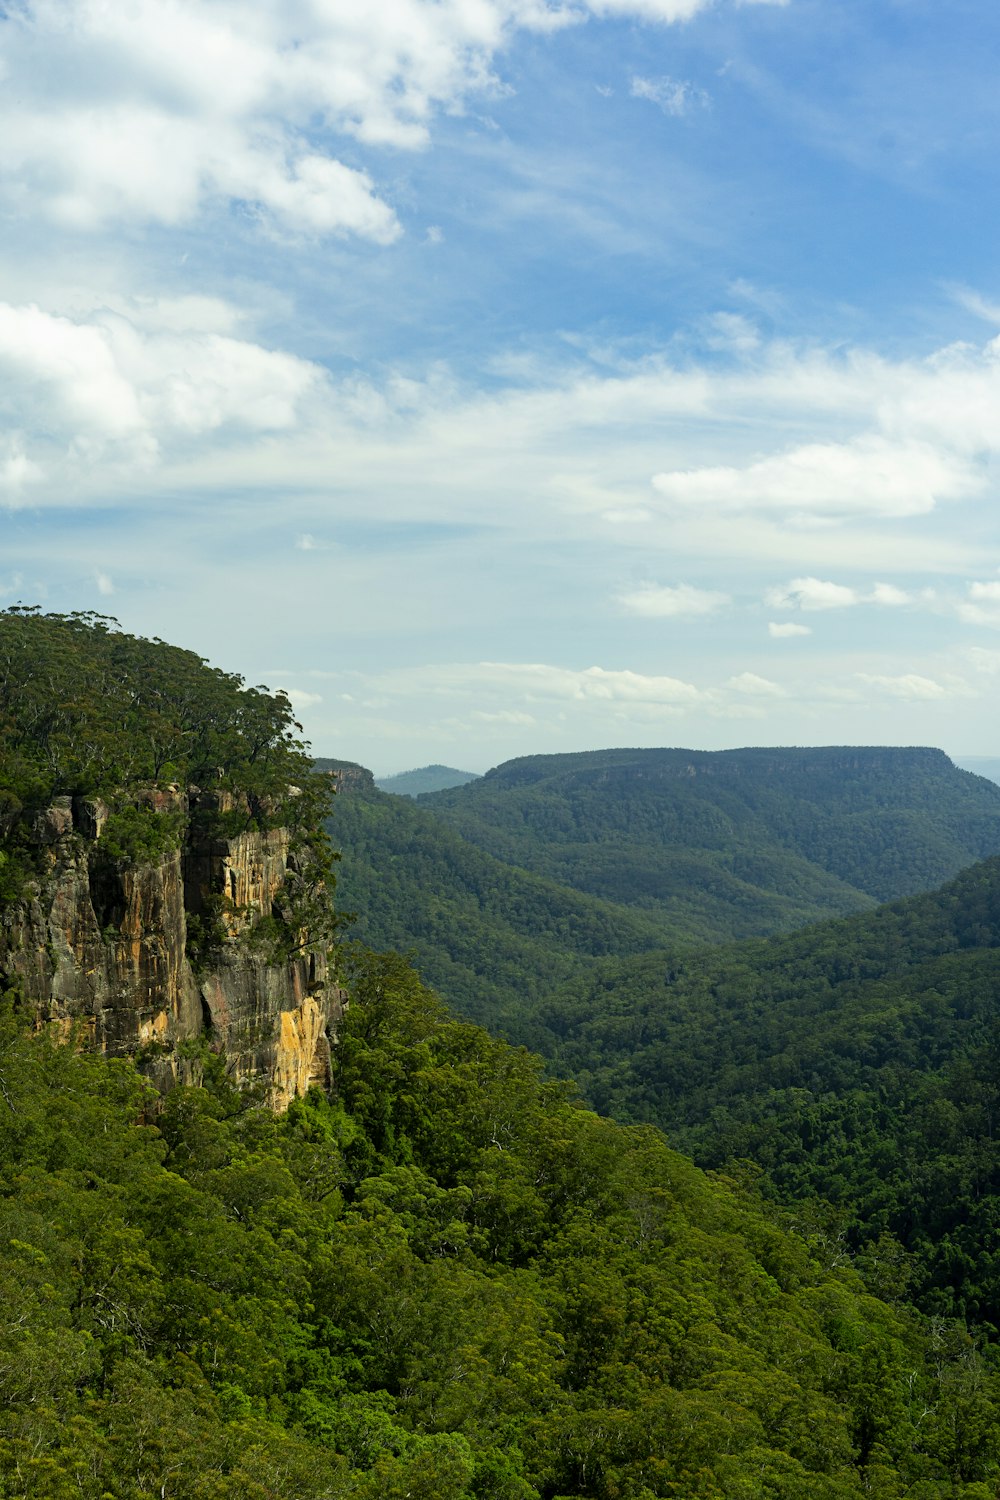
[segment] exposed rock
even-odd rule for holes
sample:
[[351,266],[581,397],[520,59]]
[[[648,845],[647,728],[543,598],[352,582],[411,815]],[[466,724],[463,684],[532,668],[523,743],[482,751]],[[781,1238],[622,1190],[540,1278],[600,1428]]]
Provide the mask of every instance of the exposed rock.
[[[342,1011],[343,994],[329,972],[325,950],[305,948],[284,962],[270,962],[250,949],[245,936],[257,918],[270,916],[288,869],[295,867],[286,829],[248,830],[230,838],[199,836],[190,820],[185,822],[181,842],[154,861],[134,864],[108,854],[100,842],[109,811],[101,800],[59,798],[31,824],[45,870],[31,894],[0,913],[0,979],[15,981],[38,1026],[51,1025],[63,1036],[80,1035],[111,1055],[135,1055],[159,1088],[199,1080],[198,1048],[181,1046],[203,1036],[226,1055],[227,1068],[238,1081],[266,1081],[274,1107],[282,1107],[312,1084],[329,1082],[330,1037]],[[223,934],[206,971],[196,975],[187,953],[189,917],[220,919]],[[173,787],[139,792],[132,800],[153,813],[187,813],[190,794]],[[223,813],[238,810],[232,793],[192,791],[201,806]]]

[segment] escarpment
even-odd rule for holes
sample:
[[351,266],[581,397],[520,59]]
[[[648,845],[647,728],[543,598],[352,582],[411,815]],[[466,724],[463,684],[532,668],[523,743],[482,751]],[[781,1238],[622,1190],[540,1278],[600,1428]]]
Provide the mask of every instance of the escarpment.
[[306,853],[295,849],[288,827],[232,827],[250,821],[247,801],[230,791],[206,792],[193,788],[135,790],[125,804],[146,832],[145,849],[123,850],[108,803],[99,798],[59,796],[34,817],[31,828],[35,873],[20,896],[0,912],[0,974],[39,1027],[48,1026],[69,1037],[75,1034],[110,1055],[133,1055],[159,1089],[200,1080],[207,1048],[225,1054],[227,1072],[238,1082],[262,1082],[277,1109],[329,1077],[331,1037],[344,1001],[329,964],[329,927],[315,921],[316,906],[330,906]]

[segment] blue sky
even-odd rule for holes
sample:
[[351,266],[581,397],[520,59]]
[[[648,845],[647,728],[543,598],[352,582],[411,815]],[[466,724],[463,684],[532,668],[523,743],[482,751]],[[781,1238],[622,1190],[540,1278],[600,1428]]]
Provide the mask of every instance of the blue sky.
[[982,2],[913,0],[578,0],[392,0],[233,4],[228,0],[23,0],[0,7],[0,595],[58,610],[97,609],[292,694],[316,751],[359,759],[383,773],[435,760],[478,770],[516,754],[628,744],[925,743],[959,754],[997,754],[994,703],[1000,681],[1000,348],[998,11]]

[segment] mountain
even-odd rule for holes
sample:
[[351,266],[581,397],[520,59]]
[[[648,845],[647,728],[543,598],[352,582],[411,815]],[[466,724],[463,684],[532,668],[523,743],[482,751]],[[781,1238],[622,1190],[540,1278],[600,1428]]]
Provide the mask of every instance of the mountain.
[[985,778],[1000,783],[1000,758],[994,757],[954,757],[954,763],[960,767]]
[[411,953],[423,977],[443,994],[458,1012],[499,1032],[515,1028],[518,1041],[530,1040],[529,1011],[559,984],[584,971],[594,957],[635,954],[663,943],[663,926],[656,916],[592,897],[498,860],[465,839],[417,803],[379,791],[370,773],[355,764],[319,758],[316,768],[336,776],[338,791],[326,828],[341,856],[337,877],[338,908],[356,917],[350,930],[368,945]]
[[424,767],[376,779],[376,785],[384,791],[414,798],[424,793],[448,789],[478,779],[478,774],[463,771],[437,764]]
[[[543,1076],[541,1061],[449,1016],[402,959],[339,942],[325,886],[330,860],[320,824],[335,769],[343,808],[409,816],[407,857],[420,864],[419,829],[433,829],[426,876],[447,847],[467,885],[466,846],[407,801],[378,793],[360,766],[314,767],[292,733],[291,705],[168,646],[128,636],[110,620],[0,611],[0,1494],[18,1500],[588,1500],[866,1500],[985,1500],[1000,1480],[1000,1376],[963,1329],[878,1298],[826,1245],[794,1233],[756,1192],[702,1172],[651,1129],[603,1120]],[[622,918],[641,945],[645,919],[514,871],[505,890],[539,945],[579,954]],[[473,847],[485,915],[500,866]],[[985,916],[967,900],[970,939]],[[456,904],[445,925],[473,915]]]
[[784,930],[933,887],[973,862],[1000,850],[1000,787],[956,767],[939,749],[843,747],[819,749],[749,749],[736,751],[618,750],[511,760],[464,787],[425,795],[419,804],[492,856],[597,897],[660,917],[665,940],[713,942]]
[[1000,1327],[1000,1263],[993,1248],[1000,1217],[1000,1161],[994,1140],[1000,1119],[1000,857],[967,869],[940,890],[778,939],[741,944],[685,957],[652,953],[623,961],[604,960],[587,978],[566,984],[533,1018],[533,1035],[556,1070],[578,1079],[593,1107],[624,1120],[654,1122],[703,1166],[732,1170],[735,1163],[756,1163],[764,1190],[793,1209],[795,1223],[807,1224],[910,1281],[910,1295],[929,1313],[969,1319],[994,1336]]

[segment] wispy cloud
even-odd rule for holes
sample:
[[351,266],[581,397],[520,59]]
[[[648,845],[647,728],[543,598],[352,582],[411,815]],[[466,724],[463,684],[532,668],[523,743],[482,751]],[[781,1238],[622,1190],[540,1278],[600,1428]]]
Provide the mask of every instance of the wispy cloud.
[[929,701],[941,699],[948,696],[948,688],[937,681],[915,673],[902,674],[898,676],[858,673],[856,678],[867,685],[875,687],[896,697],[912,700]]
[[631,78],[630,91],[632,97],[645,100],[654,104],[665,114],[676,117],[684,116],[695,109],[707,107],[710,102],[708,94],[702,89],[688,80],[679,80],[666,75],[653,78],[636,75]]

